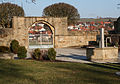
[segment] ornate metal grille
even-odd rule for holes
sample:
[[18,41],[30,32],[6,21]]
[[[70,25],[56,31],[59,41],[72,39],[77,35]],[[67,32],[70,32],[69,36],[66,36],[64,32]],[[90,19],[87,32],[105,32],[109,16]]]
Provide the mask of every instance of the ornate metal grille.
[[29,47],[32,48],[48,48],[53,47],[53,35],[52,31],[48,25],[41,23],[36,23],[31,26],[33,27],[30,27],[29,32]]

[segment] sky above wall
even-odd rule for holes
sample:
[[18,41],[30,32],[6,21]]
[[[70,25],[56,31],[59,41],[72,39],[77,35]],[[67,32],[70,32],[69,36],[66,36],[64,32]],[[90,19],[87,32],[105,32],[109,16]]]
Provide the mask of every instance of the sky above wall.
[[32,3],[29,3],[29,0],[28,1],[26,4],[26,0],[7,0],[10,1],[13,3],[15,3],[23,7],[25,11],[26,16],[42,16],[42,12],[44,8],[52,4],[57,3],[63,2],[66,3],[73,5],[74,7],[78,9],[79,13],[81,18],[97,18],[97,16],[100,17],[109,17],[118,18],[120,15],[120,9],[118,9],[119,6],[116,4],[120,3],[120,0],[36,0],[36,4]]

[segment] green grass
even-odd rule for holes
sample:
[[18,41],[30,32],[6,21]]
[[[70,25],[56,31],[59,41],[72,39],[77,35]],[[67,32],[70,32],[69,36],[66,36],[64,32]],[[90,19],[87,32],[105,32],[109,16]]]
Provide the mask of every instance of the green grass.
[[30,60],[0,60],[0,84],[120,84],[120,76],[115,75],[116,70],[117,71],[120,71],[120,64],[96,64],[98,63],[90,64],[73,63],[63,62],[42,62]]

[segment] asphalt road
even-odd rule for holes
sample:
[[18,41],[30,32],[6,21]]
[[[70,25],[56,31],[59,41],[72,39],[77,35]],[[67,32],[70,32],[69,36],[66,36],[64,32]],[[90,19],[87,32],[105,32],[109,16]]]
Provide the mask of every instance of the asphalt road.
[[87,61],[86,54],[86,49],[76,48],[56,48],[57,55],[56,58],[58,60],[66,61],[73,62],[88,63],[92,63],[89,61]]
[[[87,63],[91,63],[91,62],[87,60],[86,53],[86,49],[76,48],[57,48],[55,49],[57,53],[56,56],[56,60],[58,60],[70,62],[74,62]],[[31,58],[31,54],[32,50],[30,48],[28,55],[27,53],[27,58]],[[120,61],[120,51],[119,53],[119,63]]]

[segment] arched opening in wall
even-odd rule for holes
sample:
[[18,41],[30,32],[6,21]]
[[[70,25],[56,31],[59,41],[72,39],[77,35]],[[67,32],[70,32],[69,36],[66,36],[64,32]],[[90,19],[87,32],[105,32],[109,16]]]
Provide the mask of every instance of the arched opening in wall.
[[49,24],[48,22],[42,21],[37,21],[39,22],[35,22],[29,29],[29,47],[30,49],[39,48],[53,48],[54,46],[54,27]]

